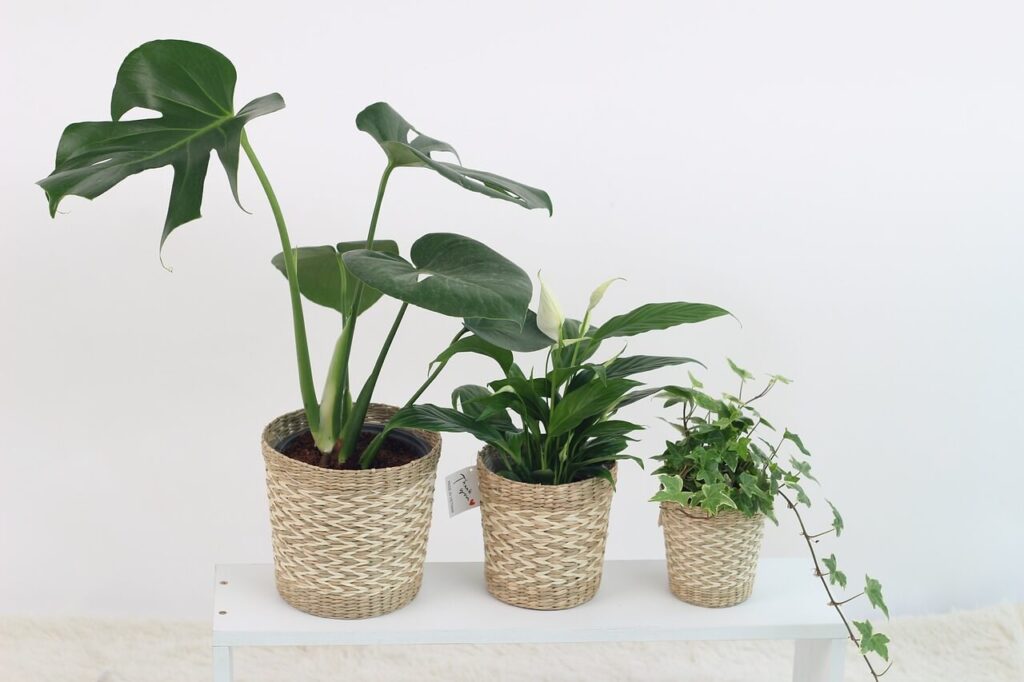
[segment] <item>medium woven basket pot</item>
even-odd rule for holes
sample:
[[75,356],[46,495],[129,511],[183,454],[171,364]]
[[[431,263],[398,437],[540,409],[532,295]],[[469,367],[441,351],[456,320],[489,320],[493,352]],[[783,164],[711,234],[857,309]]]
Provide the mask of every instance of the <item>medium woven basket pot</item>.
[[[600,586],[613,488],[606,480],[597,478],[561,485],[544,485],[515,482],[497,475],[489,468],[496,460],[496,454],[488,447],[478,455],[477,468],[479,478],[485,557],[485,573],[487,589],[496,598],[509,604],[530,609],[553,610],[575,607],[592,599]],[[611,468],[613,478],[617,469]]]
[[666,548],[667,566],[671,591],[681,600],[701,607],[729,607],[745,601],[751,594],[763,537],[764,516],[760,513],[748,518],[738,511],[726,510],[710,517],[703,510],[672,503],[661,503],[661,518]]
[[[289,458],[275,448],[285,439],[309,428],[303,411],[283,415],[269,424],[262,433],[262,447],[266,468],[276,585],[282,599],[302,611],[321,617],[352,619],[378,616],[395,610],[409,603],[419,591],[431,518],[436,471],[442,443],[437,433],[409,429],[430,448],[426,455],[402,466],[368,470],[334,470],[317,467]],[[397,408],[373,404],[367,413],[367,423],[385,423]]]

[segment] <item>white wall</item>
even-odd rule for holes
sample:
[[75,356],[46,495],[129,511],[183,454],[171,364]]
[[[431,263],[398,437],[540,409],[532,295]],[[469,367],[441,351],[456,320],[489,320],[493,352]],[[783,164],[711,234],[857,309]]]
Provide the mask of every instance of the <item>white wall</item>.
[[[210,170],[203,219],[173,234],[165,254],[175,273],[161,270],[156,250],[170,183],[170,169],[134,177],[93,203],[70,199],[54,222],[34,181],[48,174],[59,133],[69,121],[105,118],[116,68],[130,48],[155,37],[180,37],[206,42],[226,53],[239,68],[238,103],[278,89],[289,108],[250,125],[250,136],[276,185],[298,244],[330,243],[363,236],[383,155],[352,123],[361,106],[385,98],[426,133],[455,143],[465,162],[543,187],[555,198],[554,218],[467,193],[423,170],[397,172],[383,211],[381,234],[406,244],[427,231],[456,230],[488,242],[531,271],[542,268],[568,309],[580,309],[594,284],[615,274],[630,280],[613,288],[601,310],[607,316],[654,299],[720,303],[740,317],[631,341],[632,352],[694,355],[708,362],[725,389],[724,356],[798,380],[777,393],[770,412],[804,436],[829,497],[844,510],[849,530],[835,549],[853,576],[868,570],[884,581],[896,613],[926,612],[1024,599],[1019,391],[1024,382],[1021,252],[1024,188],[1024,12],[1014,3],[493,3],[208,3],[183,0],[175,4],[51,2],[10,4],[0,25],[3,147],[1,183],[4,262],[0,278],[0,612],[202,616],[213,561],[269,561],[269,537],[258,435],[265,421],[298,405],[285,282],[267,263],[278,247],[271,217],[248,168],[240,181],[250,217],[234,208],[219,168]],[[609,557],[659,557],[662,551],[648,475],[627,467],[613,509]],[[410,315],[379,387],[379,399],[402,402],[455,328],[454,321],[418,311]],[[479,559],[482,544],[475,514],[448,519],[439,501],[429,552],[432,559]],[[488,363],[462,358],[427,397],[439,403],[456,384],[489,379]],[[320,377],[337,329],[334,317],[308,307],[313,351]],[[391,317],[383,303],[360,329],[358,362],[366,368]],[[670,432],[653,402],[633,410],[652,427],[636,454],[653,455]],[[467,437],[446,437],[441,474],[470,463],[476,444]],[[792,524],[769,530],[766,552],[777,556],[802,552]],[[665,371],[662,380],[681,381],[685,373]]]

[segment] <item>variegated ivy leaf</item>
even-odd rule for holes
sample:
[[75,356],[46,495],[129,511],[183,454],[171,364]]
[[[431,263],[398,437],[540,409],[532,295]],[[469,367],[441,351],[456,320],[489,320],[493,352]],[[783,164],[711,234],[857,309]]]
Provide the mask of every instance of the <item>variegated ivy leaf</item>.
[[727,358],[728,365],[732,371],[744,381],[751,380],[754,378],[754,375],[750,372],[736,365],[731,359]]
[[769,375],[770,380],[776,382],[784,384],[791,384],[792,380],[782,375],[776,374]]
[[822,558],[822,563],[825,565],[829,572],[828,576],[830,584],[834,585],[838,584],[841,588],[845,589],[847,585],[847,578],[845,574],[837,568],[837,560],[833,552],[829,557]]
[[791,432],[787,429],[784,434],[783,438],[794,443],[801,453],[808,457],[812,455],[805,447],[802,441],[798,435]]
[[689,506],[693,493],[682,491],[683,481],[679,476],[661,474],[659,480],[663,489],[654,494],[649,501],[656,502],[677,503],[683,506]]
[[890,641],[888,637],[881,633],[874,632],[872,624],[867,621],[854,621],[853,623],[861,635],[860,646],[860,651],[862,654],[875,653],[880,656],[883,660],[889,661],[888,645]]
[[882,611],[887,618],[889,618],[889,611],[882,594],[882,586],[880,582],[866,575],[865,582],[864,592],[873,607]]
[[811,468],[808,462],[796,460],[795,458],[790,458],[790,464],[800,475],[815,482],[818,482],[816,478],[811,474]]
[[723,509],[738,509],[735,503],[730,497],[727,484],[718,482],[720,483],[707,483],[701,486],[701,491],[702,495],[700,505],[704,509],[713,514],[717,514]]
[[691,383],[691,386],[696,389],[700,389],[704,388],[704,384],[697,379],[693,374],[693,373],[688,371],[688,375]]
[[836,508],[830,501],[826,500],[830,507],[833,514],[833,520],[832,525],[837,537],[839,537],[844,529],[844,524],[843,519],[839,512]]
[[811,500],[806,494],[801,485],[795,482],[787,480],[785,484],[786,486],[796,492],[797,498],[797,502],[811,508]]

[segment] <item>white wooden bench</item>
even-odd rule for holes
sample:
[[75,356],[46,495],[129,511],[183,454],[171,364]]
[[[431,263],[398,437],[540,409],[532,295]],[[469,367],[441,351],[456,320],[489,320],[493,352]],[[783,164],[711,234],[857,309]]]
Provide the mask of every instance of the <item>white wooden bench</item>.
[[728,640],[790,640],[795,642],[793,682],[841,682],[847,633],[830,607],[806,559],[765,559],[761,563],[754,591],[748,602],[728,609],[702,609],[678,601],[668,590],[664,561],[607,561],[601,588],[593,601],[570,610],[541,612],[508,606],[486,594],[481,563],[427,563],[421,592],[411,604],[393,613],[372,619],[354,621],[324,619],[310,616],[287,605],[276,593],[271,565],[221,565],[216,568],[213,625],[214,682],[232,682],[232,648],[249,646],[460,644]]

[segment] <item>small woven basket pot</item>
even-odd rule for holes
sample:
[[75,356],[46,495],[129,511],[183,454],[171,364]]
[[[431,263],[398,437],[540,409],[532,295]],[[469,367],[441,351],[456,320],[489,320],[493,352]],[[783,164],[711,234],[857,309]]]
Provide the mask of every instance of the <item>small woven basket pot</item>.
[[606,480],[597,478],[561,485],[543,485],[514,482],[492,472],[497,453],[486,447],[478,456],[477,467],[480,489],[487,589],[494,597],[509,604],[530,609],[553,610],[575,607],[592,599],[600,586],[613,488]]
[[[409,603],[420,589],[431,516],[436,472],[442,441],[436,432],[408,430],[429,446],[427,455],[399,467],[361,470],[334,470],[317,467],[289,458],[275,449],[284,439],[309,428],[303,411],[283,415],[269,424],[262,433],[262,449],[266,467],[276,585],[282,599],[302,611],[321,617],[351,619],[372,617],[391,612]],[[367,423],[385,423],[397,408],[373,404],[367,414]]]
[[737,511],[725,510],[712,517],[700,509],[672,503],[662,503],[660,512],[666,547],[667,566],[671,591],[681,600],[701,607],[729,607],[745,601],[751,594],[763,537],[764,516],[759,513],[749,518]]

